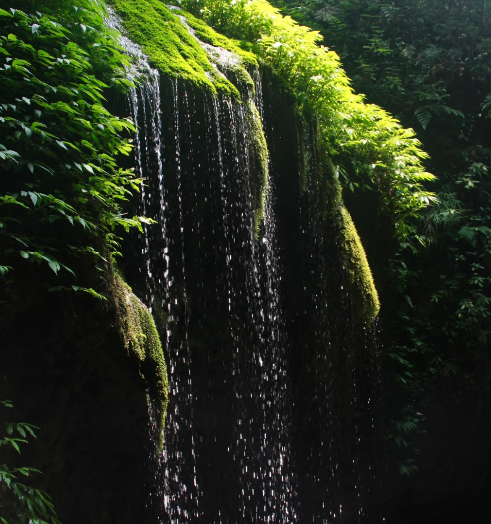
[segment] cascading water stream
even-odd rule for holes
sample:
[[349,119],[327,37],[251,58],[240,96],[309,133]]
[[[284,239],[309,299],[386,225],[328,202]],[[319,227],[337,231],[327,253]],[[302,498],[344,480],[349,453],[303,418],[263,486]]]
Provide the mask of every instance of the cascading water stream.
[[[251,257],[247,279],[248,287],[248,299],[253,306],[252,322],[257,332],[257,343],[250,346],[246,366],[236,371],[248,381],[241,384],[241,397],[255,397],[256,401],[251,408],[250,400],[242,403],[238,421],[239,438],[238,445],[242,444],[242,472],[245,488],[242,494],[243,516],[262,522],[295,522],[296,518],[289,467],[291,456],[288,439],[289,421],[285,357],[287,339],[283,323],[280,302],[280,267],[275,248],[275,227],[270,184],[266,199],[264,222],[256,243],[251,229]],[[262,502],[250,505],[250,501],[258,500],[258,491]],[[243,114],[239,113],[239,125],[244,125]],[[257,428],[255,434],[247,428]],[[263,458],[258,458],[258,446]]]
[[174,118],[173,125],[174,139],[175,171],[177,183],[178,219],[178,229],[180,249],[180,256],[173,267],[178,273],[173,276],[172,272],[165,275],[168,282],[180,282],[179,298],[174,292],[168,292],[165,301],[168,305],[169,325],[176,325],[175,330],[167,329],[167,340],[170,370],[170,401],[168,413],[167,435],[161,467],[164,471],[164,512],[171,523],[190,522],[199,516],[199,491],[197,482],[193,425],[193,397],[191,372],[192,364],[192,356],[190,350],[188,328],[189,319],[188,300],[186,283],[185,230],[183,215],[183,202],[180,142],[181,144],[179,95],[177,81],[173,81],[171,86]]
[[[255,88],[241,86],[242,100],[202,92],[179,80],[161,79],[138,47],[122,36],[121,43],[133,61],[127,75],[139,82],[128,93],[128,108],[137,125],[134,142],[136,172],[144,180],[137,212],[153,220],[137,240],[139,272],[131,283],[153,312],[165,349],[171,385],[163,454],[152,458],[155,479],[148,498],[156,522],[178,524],[197,522],[232,524],[242,522],[289,524],[297,522],[333,522],[344,516],[344,500],[363,517],[363,466],[358,459],[366,443],[354,421],[354,436],[347,435],[339,420],[365,409],[367,418],[375,416],[373,397],[367,396],[354,354],[358,334],[353,325],[352,298],[343,290],[345,275],[318,203],[320,193],[314,127],[304,124],[297,126],[299,196],[299,254],[305,269],[294,276],[307,296],[294,322],[285,306],[285,257],[290,255],[279,235],[278,168],[271,162],[269,184],[264,194],[264,219],[256,231],[257,189],[254,184],[254,144],[251,140],[250,118],[256,114],[270,135],[276,133],[270,95],[271,85],[263,87],[259,70],[251,71]],[[231,53],[200,42],[213,57],[222,75],[238,61]],[[155,407],[150,405],[151,434],[157,443]],[[377,378],[376,365],[367,357],[364,368]],[[373,341],[367,333],[365,343],[367,355],[372,352]],[[307,355],[300,369],[291,369],[302,354]],[[298,376],[313,382],[299,390]],[[308,493],[306,508],[300,506],[300,493]],[[343,451],[344,441],[354,442],[348,454]],[[110,26],[122,30],[116,18],[111,16]],[[298,348],[292,340],[291,331],[296,332]],[[338,288],[332,302],[333,281]]]
[[[183,286],[184,312],[181,323],[184,327],[184,337],[174,334],[171,327],[179,322],[179,309],[174,307],[177,303],[177,298],[173,298],[172,287],[173,279],[169,272],[170,263],[166,219],[166,194],[162,154],[161,132],[162,128],[161,111],[160,75],[157,70],[151,68],[146,57],[136,45],[123,35],[118,39],[132,61],[127,72],[130,80],[135,82],[135,86],[130,88],[127,98],[131,116],[137,127],[134,142],[136,172],[144,181],[141,187],[141,198],[137,206],[140,215],[152,218],[157,223],[150,228],[147,224],[143,225],[143,233],[139,239],[142,260],[145,268],[144,285],[145,301],[159,321],[159,310],[167,317],[166,342],[169,369],[170,397],[165,434],[165,446],[161,456],[156,457],[154,486],[150,496],[158,522],[163,521],[165,513],[171,523],[188,522],[197,517],[198,494],[195,464],[189,465],[193,472],[191,484],[189,478],[183,479],[182,472],[187,470],[184,448],[189,448],[194,459],[194,437],[192,433],[192,396],[190,371],[191,358],[187,336],[187,322],[184,249],[180,250]],[[177,85],[174,83],[175,145],[178,179],[180,174],[179,149],[179,114]],[[155,408],[149,404],[152,437],[157,441],[157,423],[153,412]],[[121,32],[122,28],[116,16],[111,11],[107,25]],[[179,202],[183,201],[180,184],[178,188]],[[184,230],[181,226],[181,247],[184,243]],[[182,223],[182,205],[179,209],[179,219]],[[187,432],[182,428],[190,428]]]

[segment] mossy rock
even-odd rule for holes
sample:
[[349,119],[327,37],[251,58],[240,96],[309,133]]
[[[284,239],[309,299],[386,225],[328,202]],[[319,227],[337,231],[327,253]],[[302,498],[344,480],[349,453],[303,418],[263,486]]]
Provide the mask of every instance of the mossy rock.
[[244,43],[227,37],[215,31],[202,20],[195,17],[191,14],[185,11],[180,11],[187,21],[190,26],[195,32],[196,36],[202,41],[215,47],[226,49],[239,57],[242,65],[247,68],[258,66],[258,61],[256,55],[253,53],[244,49]]
[[141,46],[144,53],[149,57],[150,63],[164,75],[189,81],[214,93],[222,93],[241,98],[236,88],[219,70],[198,40],[228,51],[237,55],[242,68],[249,65],[258,65],[254,55],[240,48],[239,43],[215,32],[204,23],[183,10],[169,8],[159,0],[107,0],[122,20],[123,26],[129,37]]
[[118,316],[119,327],[127,352],[137,357],[140,363],[140,372],[149,385],[150,395],[155,397],[158,413],[158,445],[159,449],[163,448],[164,433],[166,414],[169,398],[169,388],[167,368],[159,335],[151,312],[136,296],[120,275],[114,274],[113,294]]
[[318,138],[317,144],[319,159],[318,186],[319,190],[318,201],[322,215],[333,222],[343,271],[347,274],[354,302],[355,315],[369,324],[375,319],[380,309],[380,303],[378,294],[364,248],[353,221],[343,202],[341,185],[336,174],[335,169],[322,140]]
[[378,314],[380,307],[380,303],[378,294],[363,246],[354,224],[348,211],[344,205],[340,205],[336,211],[340,240],[340,253],[343,267],[347,273],[352,288],[359,294],[361,302],[358,306],[363,320],[370,324]]

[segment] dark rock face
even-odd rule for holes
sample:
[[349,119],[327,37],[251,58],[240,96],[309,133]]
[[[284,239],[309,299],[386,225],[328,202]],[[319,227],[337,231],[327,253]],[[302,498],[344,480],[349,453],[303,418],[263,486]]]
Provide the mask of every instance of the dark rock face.
[[40,469],[44,474],[36,479],[36,485],[51,495],[60,521],[67,524],[88,523],[145,522],[145,508],[148,490],[147,486],[149,445],[148,416],[144,380],[139,376],[138,363],[127,355],[117,330],[114,310],[91,298],[59,293],[44,293],[34,286],[28,294],[20,293],[18,300],[12,292],[1,306],[0,321],[0,354],[2,382],[1,396],[14,401],[14,409],[7,414],[11,420],[25,421],[39,426],[38,438],[23,447],[18,463]]

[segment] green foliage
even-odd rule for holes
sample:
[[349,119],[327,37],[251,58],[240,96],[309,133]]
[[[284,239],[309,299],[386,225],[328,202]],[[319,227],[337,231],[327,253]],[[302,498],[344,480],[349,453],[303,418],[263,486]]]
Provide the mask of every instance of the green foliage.
[[[337,49],[357,88],[366,93],[372,101],[389,107],[407,123],[427,125],[434,116],[441,116],[448,122],[454,122],[459,126],[459,118],[464,118],[467,112],[463,109],[477,93],[481,101],[489,91],[486,78],[489,73],[488,55],[491,43],[489,39],[490,21],[490,5],[484,0],[471,0],[467,2],[449,1],[443,9],[440,1],[400,0],[389,3],[382,0],[310,0],[304,1],[288,0],[283,3],[288,13],[302,13],[303,19],[315,19],[325,35],[329,45]],[[457,99],[455,89],[462,98]],[[461,109],[453,109],[458,104]]]
[[232,37],[248,40],[251,48],[265,64],[273,69],[295,93],[300,106],[306,106],[313,110],[319,122],[321,134],[334,161],[342,165],[344,171],[353,175],[351,181],[363,185],[376,186],[382,194],[385,206],[393,218],[399,238],[405,239],[412,231],[408,220],[434,200],[434,196],[424,188],[423,183],[434,178],[423,169],[422,160],[428,157],[420,148],[420,144],[412,130],[403,128],[398,121],[378,106],[364,103],[363,96],[354,94],[348,78],[341,67],[337,54],[320,45],[322,38],[318,32],[299,25],[289,17],[284,17],[265,0],[213,1],[200,2],[198,13],[195,2],[188,0],[182,4],[215,28]]
[[[491,364],[487,352],[491,330],[491,278],[489,274],[489,262],[491,255],[491,203],[490,198],[491,182],[485,165],[474,163],[468,173],[457,174],[452,185],[443,186],[439,205],[424,217],[422,238],[429,244],[429,249],[417,257],[411,265],[417,269],[416,278],[431,275],[435,280],[423,281],[423,286],[419,285],[422,296],[415,296],[416,305],[423,299],[430,302],[426,307],[426,314],[431,313],[429,318],[424,318],[415,310],[411,316],[416,316],[417,337],[424,337],[427,346],[425,350],[429,361],[428,372],[446,375],[458,372],[474,383],[483,383],[491,377]],[[405,289],[413,295],[418,281],[413,278],[408,281]],[[433,261],[440,260],[442,265],[435,267]],[[466,203],[475,208],[467,208]]]
[[[30,467],[11,467],[4,463],[0,465],[0,521],[4,524],[59,524],[51,498],[44,492],[20,482],[19,479],[31,477],[41,471]],[[36,438],[35,432],[36,426],[25,423],[4,423],[3,427],[7,435],[0,438],[0,449],[11,448],[20,454],[20,445],[28,442],[27,438],[31,436]],[[13,408],[11,401],[0,401],[1,405],[6,408]]]
[[195,16],[203,19],[209,25],[222,33],[232,35],[242,41],[245,48],[256,42],[264,34],[269,34],[275,20],[260,10],[251,9],[251,2],[241,1],[234,2],[229,0],[207,0],[204,2],[198,2],[191,0],[177,0],[175,3],[191,13]]
[[140,362],[140,368],[142,375],[151,385],[150,390],[155,396],[158,401],[158,446],[160,450],[163,448],[166,413],[169,397],[169,387],[166,364],[160,339],[152,314],[136,296],[119,274],[114,275],[113,294],[118,316],[120,330],[126,349],[137,357]]
[[101,12],[92,8],[90,2],[79,2],[79,6],[65,6],[54,15],[38,13],[28,14],[18,9],[0,10],[0,160],[3,174],[0,184],[0,232],[2,243],[0,272],[4,275],[27,261],[46,264],[56,275],[60,270],[73,271],[69,268],[75,257],[91,256],[101,260],[96,246],[107,242],[115,251],[117,244],[115,229],[119,226],[141,228],[140,219],[124,217],[120,206],[132,191],[138,190],[140,182],[130,170],[119,169],[116,158],[131,152],[131,144],[122,136],[135,129],[130,120],[113,117],[104,106],[104,92],[108,87],[124,89],[128,84],[123,75],[123,66],[127,63],[116,42],[115,35],[106,30]]
[[[385,329],[394,378],[405,394],[397,394],[392,437],[400,444],[409,443],[419,427],[420,416],[414,414],[421,408],[423,395],[441,378],[463,381],[466,386],[482,387],[491,378],[491,360],[489,354],[491,288],[489,279],[490,261],[491,196],[489,172],[491,152],[489,120],[491,69],[491,5],[484,0],[455,1],[421,0],[279,0],[274,3],[303,23],[314,24],[321,31],[326,43],[338,52],[356,90],[365,93],[369,101],[379,104],[397,116],[405,126],[414,126],[430,157],[428,167],[438,178],[434,187],[438,198],[417,217],[408,217],[406,224],[408,235],[390,264],[391,286],[385,293]],[[411,464],[404,462],[401,471],[410,472]]]

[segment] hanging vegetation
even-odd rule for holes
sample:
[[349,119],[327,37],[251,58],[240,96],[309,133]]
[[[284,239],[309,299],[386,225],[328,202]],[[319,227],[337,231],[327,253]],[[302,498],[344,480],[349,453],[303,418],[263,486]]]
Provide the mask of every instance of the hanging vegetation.
[[[81,2],[78,6],[67,6],[55,14],[27,13],[18,9],[0,10],[0,49],[1,61],[0,88],[2,95],[0,110],[0,159],[3,172],[0,197],[0,227],[1,249],[0,273],[15,278],[13,270],[30,262],[47,264],[54,274],[64,270],[74,275],[73,259],[86,257],[101,261],[106,244],[112,252],[117,251],[117,227],[141,227],[141,218],[124,216],[120,205],[132,191],[138,191],[140,182],[130,170],[120,169],[117,157],[128,155],[132,148],[127,138],[134,127],[130,120],[114,117],[105,107],[104,90],[108,87],[125,90],[129,84],[122,73],[126,60],[119,49],[114,35],[105,26],[101,13],[91,7],[89,2]],[[84,288],[72,278],[73,289],[82,289],[96,295],[93,289]]]
[[179,4],[197,16],[201,17],[216,30],[243,41],[243,47],[253,50],[264,65],[270,67],[284,79],[285,83],[295,94],[299,104],[313,110],[319,122],[321,133],[335,164],[339,164],[340,171],[348,176],[352,188],[356,185],[375,184],[379,189],[385,207],[393,218],[397,235],[402,242],[411,232],[410,219],[435,200],[435,196],[424,187],[424,183],[435,178],[425,170],[422,162],[427,156],[413,130],[405,128],[393,117],[379,106],[365,103],[363,95],[354,94],[348,77],[342,68],[338,55],[320,44],[323,38],[318,32],[300,25],[289,17],[285,17],[265,0],[215,1],[196,2],[189,0]]

